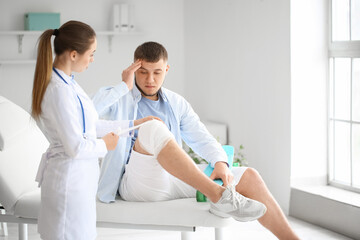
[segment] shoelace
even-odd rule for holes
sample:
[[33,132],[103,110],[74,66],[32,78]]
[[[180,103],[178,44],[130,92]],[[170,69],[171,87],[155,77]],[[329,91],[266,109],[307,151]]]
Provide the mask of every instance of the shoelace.
[[239,206],[241,206],[245,204],[247,200],[245,200],[247,199],[236,192],[235,187],[234,185],[228,185],[228,187],[227,187],[230,191],[230,197],[232,200],[232,204],[234,208],[237,208],[237,204],[239,204]]

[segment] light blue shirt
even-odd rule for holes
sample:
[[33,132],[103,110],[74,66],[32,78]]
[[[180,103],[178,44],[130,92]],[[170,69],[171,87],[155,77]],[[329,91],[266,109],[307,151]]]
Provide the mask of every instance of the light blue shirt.
[[163,95],[159,93],[159,97],[158,100],[151,100],[145,97],[141,97],[141,99],[138,104],[137,119],[140,119],[149,116],[155,116],[161,119],[166,125],[171,132],[171,125],[170,121],[171,111],[167,102],[163,99]]
[[[144,117],[150,116],[154,116],[159,118],[166,124],[167,128],[171,131],[172,129],[171,125],[176,125],[176,123],[169,105],[163,98],[163,94],[159,94],[158,100],[151,100],[147,98],[142,96],[141,99],[138,104],[137,119],[146,118]],[[138,131],[136,130],[133,138],[132,139],[132,146],[134,145],[135,139],[136,141]]]
[[[215,163],[219,161],[227,162],[227,156],[221,145],[208,131],[188,102],[181,96],[163,87],[162,87],[159,93],[165,104],[168,104],[169,116],[169,123],[171,126],[171,131],[180,147],[182,144],[182,140],[200,156],[208,161],[214,167]],[[125,83],[121,82],[120,84],[114,87],[105,87],[100,89],[93,97],[93,102],[100,118],[111,120],[116,120],[137,119],[139,103],[142,97],[135,84],[131,92]],[[103,160],[100,177],[98,191],[98,197],[101,202],[110,202],[115,201],[115,199],[129,154],[131,147],[131,138],[119,138],[118,144],[115,150],[108,153]]]

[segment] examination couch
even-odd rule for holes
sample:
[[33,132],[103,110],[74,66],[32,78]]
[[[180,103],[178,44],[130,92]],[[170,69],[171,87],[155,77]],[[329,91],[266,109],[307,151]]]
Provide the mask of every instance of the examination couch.
[[[36,224],[40,203],[40,190],[34,180],[42,153],[48,148],[48,142],[33,120],[28,112],[0,95],[0,203],[3,209],[0,214],[0,223],[17,223],[19,227],[19,240],[27,240],[27,224]],[[223,228],[235,222],[229,218],[221,218],[209,213],[209,203],[199,203],[193,198],[159,202],[127,202],[119,199],[114,203],[108,204],[97,202],[97,227],[177,231],[181,232],[181,240],[192,239],[192,233],[199,227],[207,227],[214,228],[214,239],[219,240],[224,238]]]

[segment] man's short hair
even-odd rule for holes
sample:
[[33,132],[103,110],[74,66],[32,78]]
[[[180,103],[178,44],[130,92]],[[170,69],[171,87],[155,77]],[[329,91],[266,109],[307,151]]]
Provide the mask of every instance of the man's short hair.
[[168,59],[168,54],[166,49],[160,44],[156,42],[146,42],[139,46],[138,46],[134,53],[134,61],[138,60],[138,59],[153,63],[157,62],[162,59],[166,62]]

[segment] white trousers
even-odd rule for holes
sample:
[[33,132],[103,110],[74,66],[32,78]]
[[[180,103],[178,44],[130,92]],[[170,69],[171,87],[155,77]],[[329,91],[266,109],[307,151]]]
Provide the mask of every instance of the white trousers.
[[[131,201],[162,201],[183,198],[196,197],[196,189],[170,174],[161,166],[157,160],[157,155],[168,142],[169,141],[174,138],[172,134],[163,123],[156,120],[152,121],[150,121],[139,129],[138,140],[141,147],[153,155],[144,155],[133,150],[128,163],[125,168],[125,172],[122,179],[119,189],[119,193],[124,200]],[[246,170],[246,167],[237,167],[232,169],[234,176],[234,184],[237,184]],[[197,165],[202,170],[206,169],[207,164]]]

